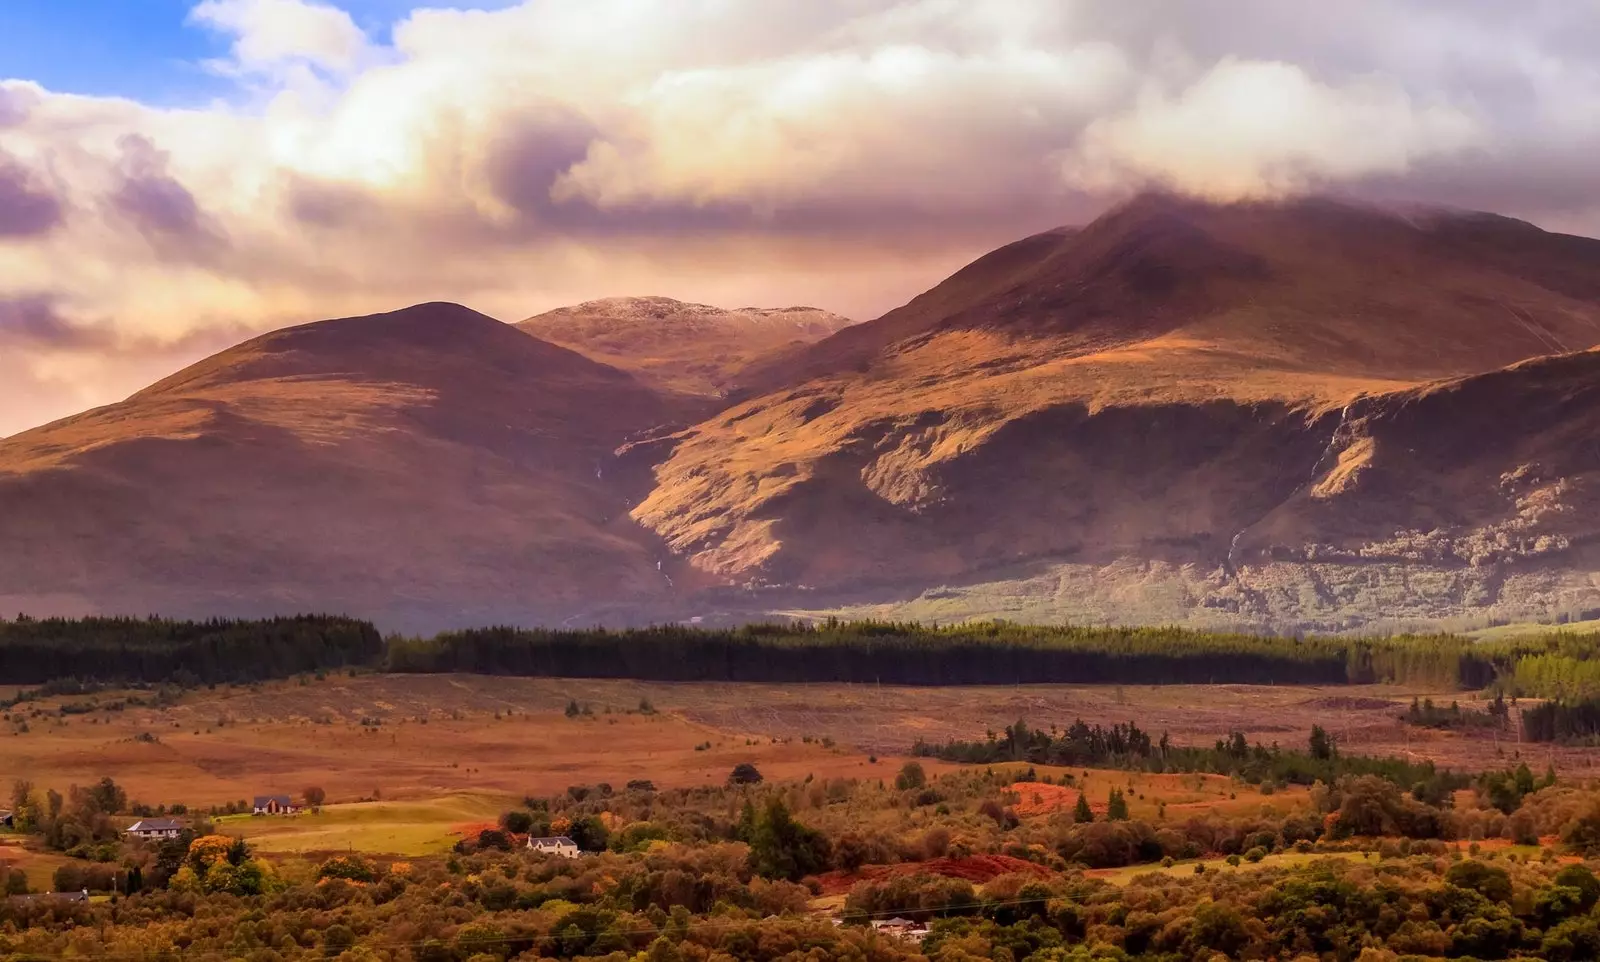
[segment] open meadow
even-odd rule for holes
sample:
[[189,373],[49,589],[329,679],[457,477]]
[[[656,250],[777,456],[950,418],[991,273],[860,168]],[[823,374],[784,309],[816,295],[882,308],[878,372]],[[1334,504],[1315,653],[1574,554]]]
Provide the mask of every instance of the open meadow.
[[[891,778],[916,741],[980,738],[1021,718],[1036,726],[1133,721],[1150,732],[1170,732],[1174,743],[1206,745],[1240,727],[1252,742],[1302,746],[1313,723],[1327,727],[1347,750],[1431,759],[1463,770],[1504,765],[1519,752],[1515,741],[1408,727],[1395,717],[1418,695],[1448,701],[1450,694],[1394,687],[1116,686],[899,687],[825,684],[801,685],[663,683],[444,675],[329,674],[256,684],[193,689],[162,705],[128,703],[143,692],[54,697],[17,705],[0,740],[0,779],[63,789],[111,776],[138,802],[208,808],[267,794],[299,795],[313,785],[327,792],[328,808],[287,819],[224,818],[219,825],[269,853],[359,850],[417,856],[443,852],[521,798],[564,792],[567,786],[647,779],[662,788],[718,785],[736,763],[751,762],[774,783],[819,778]],[[1024,818],[1068,811],[1082,789],[1100,811],[1111,788],[1125,789],[1134,817],[1193,812],[1251,813],[1265,804],[1285,812],[1305,807],[1304,788],[1282,787],[1273,799],[1223,776],[1072,771],[1040,767],[1037,780],[1017,786],[1017,810]],[[1582,775],[1592,770],[1594,751],[1540,747],[1529,759]],[[931,776],[958,766],[925,758]],[[1058,783],[1073,774],[1072,790]]]

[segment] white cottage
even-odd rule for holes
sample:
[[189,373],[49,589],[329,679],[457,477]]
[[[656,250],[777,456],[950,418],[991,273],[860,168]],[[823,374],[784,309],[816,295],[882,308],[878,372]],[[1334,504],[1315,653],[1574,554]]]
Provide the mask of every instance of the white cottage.
[[177,820],[162,818],[152,818],[137,821],[126,830],[126,834],[145,840],[158,840],[178,837],[184,827]]
[[553,855],[564,858],[575,859],[579,857],[581,853],[579,848],[573,840],[565,836],[554,837],[530,837],[526,848],[536,852]]

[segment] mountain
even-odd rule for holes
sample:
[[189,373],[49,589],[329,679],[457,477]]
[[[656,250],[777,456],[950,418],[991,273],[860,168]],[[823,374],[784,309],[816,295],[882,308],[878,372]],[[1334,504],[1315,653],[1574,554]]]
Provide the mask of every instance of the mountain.
[[531,317],[516,326],[528,333],[577,352],[591,359],[629,371],[645,382],[662,389],[700,395],[721,396],[736,386],[742,372],[753,364],[767,363],[849,326],[849,319],[811,307],[725,309],[660,297],[617,297],[587,302]]
[[565,618],[601,598],[617,605],[665,591],[659,545],[626,516],[633,489],[610,471],[613,450],[636,432],[698,415],[700,409],[642,384],[632,377],[455,304],[427,304],[392,313],[317,322],[266,334],[179,372],[127,400],[0,441],[0,603],[37,610],[241,614],[317,609],[380,614],[391,624],[422,628],[466,621]]
[[[1198,612],[1235,622],[1341,626],[1393,612],[1441,617],[1514,604],[1547,605],[1554,581],[1528,596],[1460,598],[1460,573],[1439,576],[1439,587],[1392,587],[1340,603],[1343,580],[1390,579],[1469,567],[1489,586],[1507,581],[1510,556],[1395,557],[1382,572],[1339,569],[1340,585],[1315,584],[1326,541],[1356,560],[1415,530],[1463,543],[1507,537],[1522,487],[1558,485],[1573,505],[1591,482],[1587,462],[1549,438],[1580,436],[1588,395],[1561,404],[1542,395],[1552,368],[1507,366],[1600,345],[1600,242],[1553,234],[1507,218],[1435,210],[1389,211],[1321,199],[1222,206],[1147,194],[1082,227],[1039,234],[985,256],[910,303],[748,375],[756,394],[673,438],[655,441],[656,487],[633,515],[699,569],[726,579],[799,591],[789,604],[826,608],[853,597],[870,613],[1183,620]],[[1437,449],[1452,418],[1469,419],[1460,448],[1415,462],[1409,452]],[[1473,404],[1494,383],[1496,420]],[[1591,585],[1566,599],[1600,599]],[[1559,412],[1535,424],[1533,410]],[[1540,564],[1561,564],[1551,547]]]
[[973,617],[1291,630],[1368,630],[1600,615],[1600,240],[1552,234],[1508,217],[1429,209],[1383,209],[1323,199],[1218,206],[1154,193],[1132,199],[1087,225],[1039,233],[985,255],[905,305],[859,325],[809,309],[726,311],[651,297],[593,302],[509,325],[450,303],[309,324],[267,334],[186,369],[121,402],[0,441],[0,610],[241,615],[316,610],[351,612],[403,631],[492,622],[587,624],[836,613],[945,620]]

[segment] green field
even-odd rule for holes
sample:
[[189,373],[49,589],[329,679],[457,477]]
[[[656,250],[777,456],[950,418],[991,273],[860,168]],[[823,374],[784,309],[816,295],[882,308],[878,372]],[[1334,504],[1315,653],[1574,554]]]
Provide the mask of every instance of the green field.
[[1194,875],[1196,864],[1203,865],[1207,872],[1254,871],[1269,868],[1293,868],[1326,859],[1357,861],[1367,858],[1367,852],[1339,852],[1335,853],[1283,853],[1267,856],[1257,863],[1243,862],[1237,867],[1230,866],[1225,858],[1219,858],[1179,861],[1168,867],[1148,864],[1128,866],[1123,868],[1089,871],[1086,875],[1120,886],[1125,885],[1138,876],[1155,873],[1178,877]]
[[325,807],[321,812],[279,817],[227,816],[217,819],[218,831],[244,837],[256,851],[269,854],[294,854],[346,851],[413,857],[445,853],[454,845],[463,826],[494,821],[513,801],[499,794],[455,794],[422,800],[364,802]]

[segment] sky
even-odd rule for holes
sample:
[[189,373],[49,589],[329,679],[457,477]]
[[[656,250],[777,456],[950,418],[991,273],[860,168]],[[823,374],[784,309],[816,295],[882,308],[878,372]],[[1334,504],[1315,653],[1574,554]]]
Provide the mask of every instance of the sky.
[[432,0],[11,0],[0,0],[0,437],[120,397],[248,335],[289,323],[452,299],[509,321],[593,297],[656,294],[728,306],[815,305],[865,320],[901,303],[984,251],[1041,228],[1084,221],[1135,191],[1155,187],[1223,200],[1324,193],[1492,210],[1570,232],[1600,235],[1600,0],[1346,0],[1338,5],[1242,0]]

